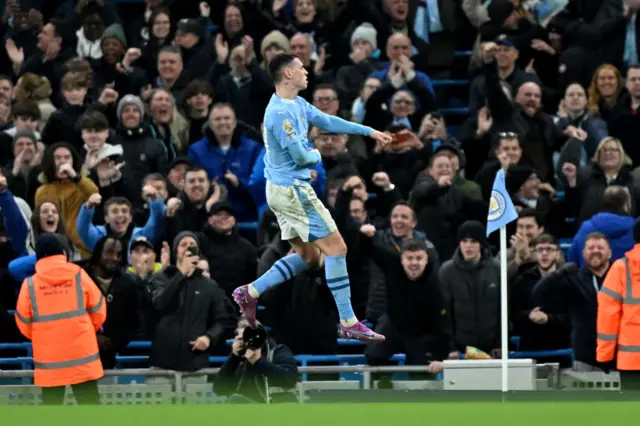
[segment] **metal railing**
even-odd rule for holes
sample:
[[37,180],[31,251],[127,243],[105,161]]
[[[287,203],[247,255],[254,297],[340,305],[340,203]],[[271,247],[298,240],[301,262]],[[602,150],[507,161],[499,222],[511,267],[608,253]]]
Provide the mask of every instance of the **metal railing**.
[[[99,390],[102,397],[103,403],[114,403],[131,404],[168,402],[180,404],[185,403],[192,403],[197,399],[207,403],[223,402],[223,397],[215,395],[212,383],[197,385],[189,384],[187,379],[191,377],[214,376],[221,370],[217,368],[210,368],[192,372],[181,372],[153,369],[139,369],[105,370],[105,377],[142,376],[146,378],[169,377],[173,382],[169,385],[157,385],[135,384],[121,385],[99,384]],[[427,366],[391,366],[383,367],[361,366],[315,366],[298,368],[301,374],[325,374],[348,373],[361,375],[360,385],[356,389],[371,390],[373,382],[371,374],[380,373],[409,373],[414,372],[427,373]],[[41,396],[41,389],[33,385],[0,385],[0,405],[7,404],[38,404]],[[0,379],[17,379],[30,380],[33,376],[33,370],[0,370]],[[294,393],[298,402],[303,403],[305,399],[305,390],[309,386],[303,382],[298,382]],[[417,388],[422,389],[437,390],[442,389],[442,382],[432,381],[420,381]],[[344,388],[345,381],[327,382],[338,389]],[[272,387],[270,393],[281,393],[290,391]],[[128,397],[135,401],[124,401]],[[357,385],[357,380],[349,382]],[[114,400],[120,397],[120,401]]]
[[[177,404],[210,403],[226,403],[226,397],[215,394],[214,384],[211,379],[220,372],[220,368],[212,368],[191,372],[180,372],[146,368],[141,369],[105,370],[105,378],[99,382],[99,390],[103,404],[148,404],[171,403]],[[361,395],[357,391],[369,391],[377,389],[377,383],[374,379],[374,374],[415,373],[427,373],[427,366],[387,366],[381,367],[361,365],[347,366],[311,366],[298,368],[301,374],[338,374],[347,373],[360,376],[360,380],[351,380],[299,382],[293,390],[270,388],[270,393],[283,395],[289,393],[293,394],[298,402],[302,403],[315,400],[321,394],[327,396],[326,391],[334,391],[340,394],[355,392],[363,398],[368,398],[366,393]],[[600,373],[582,373],[562,372],[557,364],[540,364],[536,366],[537,391],[561,390],[568,391],[584,390],[607,391],[620,391],[619,377]],[[41,399],[41,389],[32,385],[9,385],[0,387],[0,405],[38,404]],[[443,382],[428,380],[397,380],[393,382],[395,392],[444,390]],[[0,379],[14,379],[31,380],[34,372],[30,370],[10,371],[0,369]],[[143,377],[149,383],[111,384],[108,378],[127,377]],[[70,391],[67,395],[67,403],[73,403]],[[455,390],[437,394],[460,394]],[[168,378],[167,382],[152,380],[158,378]],[[583,399],[588,394],[581,393]]]

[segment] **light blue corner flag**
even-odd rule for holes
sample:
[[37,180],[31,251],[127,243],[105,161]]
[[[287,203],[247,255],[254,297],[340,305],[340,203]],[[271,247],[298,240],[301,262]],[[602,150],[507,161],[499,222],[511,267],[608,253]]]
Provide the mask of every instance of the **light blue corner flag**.
[[505,179],[504,170],[500,169],[496,175],[493,185],[489,206],[487,222],[487,237],[496,230],[497,230],[515,220],[518,218],[518,214],[508,193],[505,186]]

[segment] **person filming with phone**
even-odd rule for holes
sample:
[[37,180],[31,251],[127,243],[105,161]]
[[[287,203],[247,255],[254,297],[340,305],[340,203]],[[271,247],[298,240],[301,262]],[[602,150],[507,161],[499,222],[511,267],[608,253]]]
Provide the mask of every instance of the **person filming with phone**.
[[178,234],[174,240],[172,248],[172,258],[174,262],[159,272],[153,275],[151,279],[153,307],[159,312],[158,330],[152,343],[150,366],[158,368],[179,371],[194,371],[209,367],[210,352],[219,344],[224,344],[223,337],[226,328],[231,329],[235,324],[235,320],[230,319],[225,308],[225,295],[214,281],[204,276],[201,269],[197,266],[200,259],[199,243],[196,235],[187,230]]

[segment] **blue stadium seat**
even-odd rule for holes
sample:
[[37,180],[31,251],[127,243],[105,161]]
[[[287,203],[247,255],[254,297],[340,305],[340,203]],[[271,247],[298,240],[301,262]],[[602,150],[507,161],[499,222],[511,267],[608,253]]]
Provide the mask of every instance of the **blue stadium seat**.
[[257,222],[239,222],[235,225],[241,230],[246,230],[257,231],[259,223]]
[[467,115],[469,111],[468,108],[464,107],[465,108],[441,108],[439,111],[444,115]]
[[569,251],[571,247],[572,243],[573,240],[569,238],[564,238],[566,239],[562,239],[558,240],[560,248],[565,256],[565,257],[568,256]]
[[438,86],[465,86],[469,84],[469,80],[463,79],[444,79],[442,80],[433,80],[433,85],[437,87]]

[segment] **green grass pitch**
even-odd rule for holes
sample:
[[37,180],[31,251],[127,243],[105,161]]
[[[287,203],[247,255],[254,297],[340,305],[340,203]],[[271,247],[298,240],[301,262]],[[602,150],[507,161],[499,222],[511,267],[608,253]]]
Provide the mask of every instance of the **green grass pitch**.
[[636,424],[640,414],[640,402],[483,402],[479,403],[453,402],[449,403],[417,403],[337,404],[231,405],[163,405],[77,407],[0,407],[1,424],[27,426],[36,425],[59,426],[165,426],[215,425],[224,426],[242,425],[261,426],[420,426],[485,426],[539,426],[560,425],[601,426],[611,423]]

